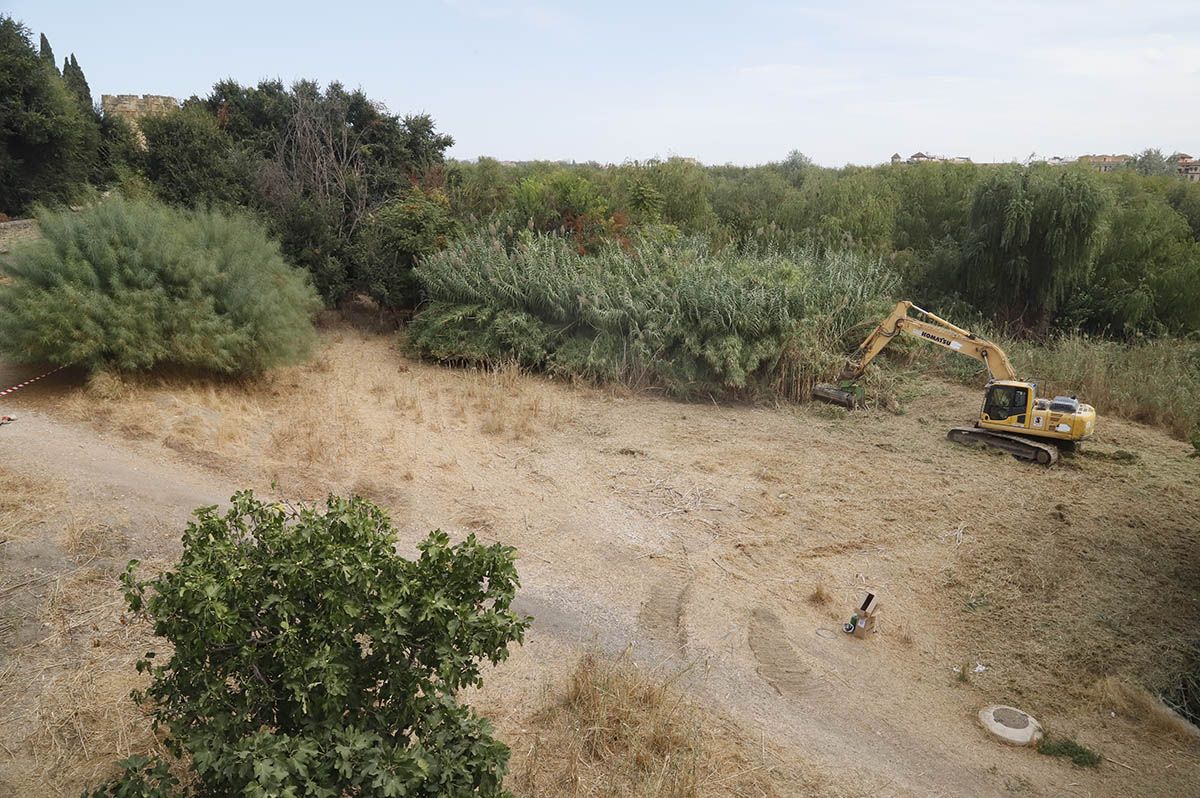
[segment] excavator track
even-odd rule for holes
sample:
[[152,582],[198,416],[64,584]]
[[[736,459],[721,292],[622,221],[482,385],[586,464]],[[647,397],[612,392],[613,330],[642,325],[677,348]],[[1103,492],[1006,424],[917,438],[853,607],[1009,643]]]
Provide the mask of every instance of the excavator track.
[[1058,462],[1059,450],[1056,445],[1013,434],[1001,433],[974,427],[957,427],[948,430],[947,439],[963,445],[982,444],[1009,452],[1016,458],[1048,466]]

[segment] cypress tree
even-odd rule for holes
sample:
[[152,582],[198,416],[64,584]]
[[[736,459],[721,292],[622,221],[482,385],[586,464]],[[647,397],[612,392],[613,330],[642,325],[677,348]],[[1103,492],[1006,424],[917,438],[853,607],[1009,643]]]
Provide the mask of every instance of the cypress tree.
[[69,91],[74,95],[87,110],[94,108],[89,86],[82,70],[75,56],[71,54],[69,58],[65,60],[62,75],[64,83]]
[[39,55],[42,61],[58,72],[55,58],[51,46],[46,36],[43,32],[40,37]]
[[90,114],[83,113],[74,97],[68,91],[57,73],[49,70],[34,46],[29,31],[17,21],[0,12],[0,213],[21,214],[31,203],[55,203],[67,201],[86,180],[98,146],[98,126]]

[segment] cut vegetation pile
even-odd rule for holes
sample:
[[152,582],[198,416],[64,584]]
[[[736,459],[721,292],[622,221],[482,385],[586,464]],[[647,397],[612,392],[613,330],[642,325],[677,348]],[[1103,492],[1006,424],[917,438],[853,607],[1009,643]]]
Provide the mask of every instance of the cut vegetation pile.
[[608,244],[593,255],[580,255],[564,237],[525,235],[509,246],[501,238],[478,235],[426,259],[416,270],[430,301],[410,326],[410,345],[421,355],[452,362],[495,363],[515,361],[524,367],[593,381],[659,387],[675,395],[765,394],[805,400],[816,382],[834,376],[857,341],[888,305],[895,281],[880,264],[850,253],[817,252],[812,250],[714,253],[691,239],[670,244],[640,239],[626,248]]

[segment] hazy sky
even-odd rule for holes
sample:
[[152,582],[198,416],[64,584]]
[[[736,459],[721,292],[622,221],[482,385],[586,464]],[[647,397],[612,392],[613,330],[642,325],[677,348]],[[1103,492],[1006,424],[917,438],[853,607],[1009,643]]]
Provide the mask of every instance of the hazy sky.
[[1144,149],[1200,151],[1200,2],[879,2],[605,2],[555,3],[539,0],[426,0],[422,2],[270,2],[207,0],[171,8],[164,2],[4,0],[0,8],[48,36],[58,58],[75,52],[96,96],[105,93],[203,94],[220,77],[251,84],[265,77],[331,79],[359,87],[397,113],[428,112],[456,141],[452,156],[618,161],[678,154],[710,163],[762,163],[799,149],[823,165],[882,162],[895,151],[968,156],[978,161]]

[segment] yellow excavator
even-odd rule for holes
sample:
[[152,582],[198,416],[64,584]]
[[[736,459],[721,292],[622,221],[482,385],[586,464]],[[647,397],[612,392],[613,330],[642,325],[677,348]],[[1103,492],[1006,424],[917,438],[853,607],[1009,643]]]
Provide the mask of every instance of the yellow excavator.
[[862,402],[862,389],[857,384],[867,366],[897,335],[904,333],[983,362],[989,374],[982,408],[974,427],[956,427],[947,432],[948,439],[963,444],[983,444],[1010,452],[1017,458],[1048,465],[1057,461],[1060,448],[1070,449],[1093,433],[1097,414],[1092,406],[1079,402],[1075,396],[1057,396],[1052,399],[1036,396],[1036,383],[1020,380],[1006,354],[995,344],[918,307],[909,301],[900,301],[893,310],[865,339],[840,376],[838,385],[822,384],[813,389],[816,398],[853,408]]

